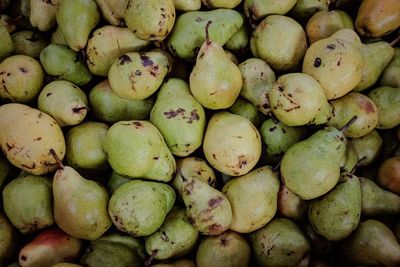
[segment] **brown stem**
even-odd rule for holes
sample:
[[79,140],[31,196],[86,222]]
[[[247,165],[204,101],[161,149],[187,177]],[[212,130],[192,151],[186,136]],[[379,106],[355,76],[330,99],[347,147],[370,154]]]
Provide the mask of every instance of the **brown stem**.
[[396,37],[398,38],[396,38],[391,42],[390,43],[390,44],[393,48],[400,40],[400,34]]
[[158,252],[158,250],[153,250],[153,251],[148,260],[145,261],[144,266],[145,267],[149,267],[152,263],[154,259]]
[[357,117],[358,116],[355,116],[351,118],[340,130],[342,133],[345,131],[356,121]]
[[359,160],[357,162],[353,168],[351,169],[350,173],[353,174],[354,174],[355,171],[359,166],[363,160],[367,159],[367,157],[365,156],[363,157]]
[[206,35],[206,42],[208,46],[209,44],[210,46],[211,42],[209,35],[209,26],[213,23],[211,22],[213,21],[209,20],[206,25],[205,29]]
[[60,169],[64,169],[64,165],[63,165],[61,160],[60,159],[57,155],[55,151],[53,150],[55,149],[50,149],[50,152],[55,159],[58,167]]
[[275,172],[279,170],[281,164],[281,160],[279,160],[279,162],[274,166],[272,170]]

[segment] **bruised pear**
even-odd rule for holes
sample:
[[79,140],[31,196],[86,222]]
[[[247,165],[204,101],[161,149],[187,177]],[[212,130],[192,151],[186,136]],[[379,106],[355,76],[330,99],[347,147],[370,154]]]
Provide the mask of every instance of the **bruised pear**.
[[390,129],[395,127],[400,124],[400,88],[395,88],[387,86],[382,86],[372,90],[368,93],[368,97],[375,103],[379,111],[379,122],[376,128],[381,129]]

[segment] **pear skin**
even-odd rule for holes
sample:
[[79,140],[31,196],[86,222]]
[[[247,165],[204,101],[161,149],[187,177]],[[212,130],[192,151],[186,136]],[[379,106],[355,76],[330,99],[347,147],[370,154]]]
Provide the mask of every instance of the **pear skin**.
[[387,159],[380,165],[377,179],[377,183],[384,188],[390,191],[399,195],[400,195],[400,156],[395,156],[388,159]]
[[394,51],[395,51],[394,56],[392,59],[383,71],[380,78],[380,85],[384,85],[397,88],[400,88],[400,78],[398,74],[400,71],[400,48],[395,48]]
[[379,112],[379,123],[376,128],[381,129],[390,129],[395,127],[400,124],[400,93],[399,95],[400,88],[395,88],[387,86],[382,86],[372,90],[368,93],[368,97],[375,103],[378,108]]
[[2,238],[0,240],[0,264],[1,264],[6,260],[7,260],[13,257],[16,250],[16,246],[18,242],[17,239],[17,232],[8,219],[3,213],[0,213],[0,233]]
[[50,30],[56,23],[56,13],[59,6],[60,0],[51,0],[47,1],[37,0],[30,0],[30,13],[29,17],[31,25],[41,31],[45,32]]

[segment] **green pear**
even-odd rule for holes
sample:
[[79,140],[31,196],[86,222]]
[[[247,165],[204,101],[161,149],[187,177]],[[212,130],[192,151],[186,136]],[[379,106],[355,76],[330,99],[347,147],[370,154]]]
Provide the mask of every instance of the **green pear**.
[[273,113],[277,118],[281,122],[288,126],[299,126],[309,124],[313,124],[317,125],[326,123],[331,116],[331,107],[328,102],[323,89],[319,83],[312,76],[301,73],[291,73],[280,76],[272,88],[269,94],[269,103]]
[[66,135],[66,160],[67,164],[77,170],[95,173],[106,172],[109,168],[106,156],[102,146],[108,129],[109,128],[107,124],[96,122],[86,122],[74,127],[69,130]]
[[336,99],[346,94],[356,87],[360,83],[362,76],[362,70],[363,62],[361,41],[356,32],[350,29],[341,29],[329,37],[318,41],[312,44],[307,51],[304,58],[302,72],[313,76],[321,85],[324,90],[328,100]]
[[109,216],[107,212],[107,208],[109,196],[107,192],[101,185],[94,181],[88,180],[84,178],[75,170],[72,167],[66,166],[56,171],[53,181],[54,211],[54,217],[57,224],[63,231],[75,237],[87,240],[95,240],[104,234],[112,224]]
[[234,8],[240,4],[242,0],[202,0],[203,5],[207,7],[208,8],[216,9],[217,8],[233,9]]
[[190,93],[189,85],[185,81],[175,78],[171,78],[164,82],[159,91],[157,97],[150,114],[150,120],[159,130],[164,137],[167,145],[173,155],[184,157],[189,155],[201,146],[205,129],[206,123],[205,113],[203,108]]
[[54,44],[58,44],[67,46],[68,45],[61,31],[61,28],[59,27],[57,27],[55,31],[52,34],[51,39],[51,43]]
[[400,197],[396,194],[381,188],[376,183],[371,180],[366,178],[360,177],[361,186],[362,192],[362,214],[366,216],[376,216],[385,215],[396,214],[400,212]]
[[17,240],[17,234],[11,223],[10,223],[8,219],[4,214],[0,213],[0,237],[1,235],[0,244],[0,264],[3,264],[3,262],[13,257],[16,250]]
[[4,211],[11,222],[22,234],[29,234],[43,229],[54,224],[52,187],[51,180],[45,177],[25,174],[14,179],[4,187],[2,194]]
[[118,188],[123,184],[128,182],[132,180],[131,179],[123,177],[124,176],[119,175],[113,171],[112,172],[107,182],[107,189],[110,194],[113,194],[116,190]]
[[170,65],[168,57],[163,52],[145,52],[141,53],[135,52],[130,52],[119,57],[112,65],[108,74],[108,78],[112,89],[118,96],[135,100],[142,100],[150,96],[159,88],[163,81],[163,80],[167,73]]
[[394,48],[394,55],[391,61],[390,62],[383,71],[380,78],[380,85],[385,86],[383,85],[398,88],[400,88],[400,78],[398,74],[400,71],[400,48]]
[[11,36],[14,46],[14,53],[19,54],[26,55],[35,58],[39,58],[41,51],[49,44],[49,40],[44,34],[32,31],[26,30],[28,31],[19,31],[15,33]]
[[400,93],[400,88],[395,88],[387,86],[382,86],[372,90],[368,93],[368,97],[375,103],[379,111],[379,123],[376,128],[381,129],[390,129],[395,127],[400,124],[400,96],[399,91]]
[[217,235],[229,229],[232,222],[232,211],[230,203],[227,197],[219,191],[211,187],[207,183],[192,177],[188,177],[183,181],[182,192],[183,201],[186,207],[186,214],[189,221],[195,228],[196,230],[205,235]]
[[341,245],[343,256],[354,266],[358,265],[373,266],[399,266],[400,262],[400,246],[391,230],[384,224],[375,220],[368,220],[361,223],[353,234]]
[[5,26],[1,23],[0,24],[0,40],[2,44],[2,45],[0,49],[0,62],[2,61],[10,55],[11,55],[14,49],[13,41],[12,40],[10,34]]
[[279,1],[269,0],[244,0],[244,11],[246,16],[252,20],[259,20],[269,15],[276,14],[282,15],[287,13],[296,4],[297,0],[283,0]]
[[308,218],[315,231],[331,241],[336,241],[341,240],[349,236],[357,227],[359,223],[361,214],[362,193],[360,183],[358,177],[349,173],[343,173],[337,186],[327,194],[318,199],[315,199],[310,202],[308,209]]
[[180,257],[189,253],[195,246],[199,236],[199,234],[195,228],[189,222],[186,217],[185,209],[181,208],[175,208],[177,209],[172,209],[165,219],[162,226],[154,233],[145,237],[145,247],[148,254],[153,256],[154,259],[167,259],[175,257]]
[[124,15],[125,9],[129,0],[95,0],[97,5],[101,12],[103,18],[107,20],[110,24],[116,26],[120,26],[124,25]]
[[201,4],[202,4],[201,0],[173,0],[174,5],[176,10],[179,10],[184,12],[195,11],[199,10],[201,8]]
[[114,171],[121,175],[132,178],[143,178],[160,181],[167,182],[171,180],[176,168],[176,163],[161,134],[155,126],[149,122],[136,120],[137,121],[121,121],[116,123],[109,128],[103,143],[103,148],[107,156],[108,161]]
[[31,25],[41,31],[45,32],[50,30],[56,23],[56,13],[60,4],[60,0],[45,0],[47,1],[39,0],[30,0],[30,12],[29,17]]
[[281,184],[278,194],[277,205],[277,209],[278,213],[290,219],[297,221],[302,221],[305,217],[307,210],[308,202],[305,201],[291,191],[283,184]]
[[229,41],[225,44],[225,48],[235,53],[240,54],[246,51],[249,41],[249,31],[245,24],[228,40]]
[[230,229],[240,233],[249,233],[261,228],[269,222],[274,216],[277,210],[277,202],[279,186],[279,180],[277,176],[269,166],[258,168],[243,176],[231,179],[226,183],[221,191],[225,194],[231,204],[233,217]]
[[0,98],[15,102],[25,103],[34,100],[42,88],[44,81],[44,72],[38,61],[31,57],[24,55],[15,55],[7,58],[0,63]]
[[350,137],[354,138],[361,137],[373,131],[378,124],[379,120],[379,112],[377,107],[373,101],[368,97],[362,94],[354,92],[351,92],[338,99],[334,100],[330,102],[333,108],[332,116],[327,124],[335,127],[340,128],[344,126],[353,116],[357,116],[357,120],[343,132],[346,137]]
[[225,9],[218,9],[210,11],[193,11],[182,14],[177,20],[168,40],[167,46],[173,55],[186,60],[195,60],[197,52],[205,41],[206,39],[205,28],[208,21],[212,21],[213,25],[209,30],[209,39],[217,43],[222,46],[242,27],[244,21],[241,14],[235,10]]
[[107,25],[96,30],[88,41],[86,49],[86,59],[87,65],[92,74],[100,76],[107,76],[111,66],[119,57],[126,53],[142,51],[150,45],[149,41],[139,39],[134,33],[127,28],[123,28]]
[[258,110],[255,105],[254,105],[250,102],[247,100],[240,97],[238,97],[234,103],[229,109],[229,112],[242,116],[250,120],[253,125],[258,128],[260,126],[264,119],[264,115],[260,112]]
[[175,194],[172,188],[163,183],[138,180],[134,180],[123,184],[112,194],[108,207],[109,214],[114,224],[120,231],[129,233],[130,235],[137,236],[145,236],[150,235],[160,228],[166,216],[173,206],[175,201]]
[[358,163],[358,156],[356,151],[353,146],[351,141],[350,141],[346,143],[346,151],[344,156],[342,159],[341,163],[341,167],[342,171],[347,172],[351,172]]
[[79,86],[85,85],[91,81],[93,77],[92,75],[84,63],[79,57],[77,53],[67,47],[68,46],[57,44],[49,44],[40,54],[40,62],[46,73],[51,76],[55,76],[59,79],[69,81]]
[[216,169],[226,174],[233,176],[239,176],[248,173],[257,163],[261,155],[261,139],[258,131],[250,121],[244,117],[223,111],[215,114],[211,118],[208,123],[203,142],[203,151],[208,162]]
[[268,115],[271,111],[268,97],[273,84],[276,82],[275,74],[270,67],[266,62],[258,58],[250,58],[238,65],[238,67],[241,73],[243,81],[242,88],[240,92],[240,96],[241,96],[249,101],[259,109],[263,114]]
[[67,234],[55,227],[53,227],[45,230],[39,234],[30,242],[25,245],[19,252],[19,263],[21,267],[36,267],[51,266],[54,264],[65,261],[73,261],[77,260],[83,247],[83,244],[81,240]]
[[95,86],[89,93],[89,100],[91,112],[98,120],[109,123],[115,123],[119,121],[130,120],[143,120],[148,118],[154,102],[154,98],[150,97],[142,100],[133,100],[120,97],[112,91],[111,87],[108,80],[104,80]]
[[88,102],[86,94],[77,86],[71,82],[62,80],[51,82],[45,86],[38,96],[38,109],[45,112],[53,117],[61,127],[76,125],[82,122],[86,117],[88,110]]
[[173,0],[130,0],[127,4],[124,16],[125,21],[130,30],[141,39],[155,41],[163,41],[168,35],[171,32],[175,22],[175,10]]
[[327,11],[329,7],[331,0],[297,0],[295,6],[289,11],[292,16],[300,21],[306,21],[316,13],[320,11]]
[[377,183],[382,187],[390,191],[399,195],[400,195],[400,155],[396,156],[394,156],[389,158],[382,162],[379,168],[377,180]]
[[230,231],[226,232],[216,236],[211,236],[203,237],[197,250],[196,255],[196,263],[198,267],[217,267],[221,266],[228,267],[235,267],[237,266],[246,267],[250,266],[251,253],[251,249],[246,239],[237,233]]
[[[75,51],[79,51],[85,48],[88,40],[89,34],[98,23],[100,19],[100,13],[94,0],[60,0],[60,4],[56,13],[56,20],[67,43],[70,48]],[[80,19],[71,19],[71,14]]]
[[274,70],[281,71],[285,71],[290,70],[298,66],[307,50],[307,44],[306,35],[300,24],[290,17],[279,15],[270,15],[261,22],[253,32],[252,37],[254,43],[252,52],[254,56],[258,57],[267,62]]
[[57,167],[57,162],[49,151],[54,150],[61,160],[65,154],[65,142],[63,134],[59,126],[55,120],[47,114],[23,104],[12,103],[0,106],[0,127],[3,131],[0,131],[0,145],[5,155],[10,162],[17,167],[30,173],[36,175],[42,175],[54,171]]
[[389,43],[382,41],[378,42],[372,43],[362,45],[363,64],[362,71],[362,78],[360,82],[353,90],[358,92],[363,91],[376,83],[384,70],[394,56],[394,49]]
[[[209,38],[208,31],[208,26],[212,26],[211,21],[207,24],[206,29],[207,35],[206,40],[201,47],[198,54],[195,65],[190,75],[190,91],[199,103],[206,108],[215,110],[228,108],[233,105],[233,104],[239,95],[242,85],[242,79],[240,71],[236,65],[227,57],[221,45]],[[208,78],[204,79],[206,72]]]
[[350,141],[357,155],[357,159],[361,162],[359,162],[359,166],[364,166],[368,165],[376,159],[379,154],[383,141],[379,134],[376,130],[374,130],[367,135],[357,138],[350,139]]
[[260,267],[269,266],[284,266],[288,267],[293,266],[308,266],[305,263],[309,261],[309,257],[310,245],[307,239],[296,224],[290,220],[285,218],[276,218],[261,229],[252,233],[250,239],[256,261]]

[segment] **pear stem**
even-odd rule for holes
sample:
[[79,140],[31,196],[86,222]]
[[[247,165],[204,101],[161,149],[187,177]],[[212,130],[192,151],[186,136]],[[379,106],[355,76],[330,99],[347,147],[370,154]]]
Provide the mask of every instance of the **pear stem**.
[[281,164],[281,160],[279,160],[279,162],[274,166],[272,170],[275,172],[279,170]]
[[209,35],[209,26],[213,23],[211,22],[213,21],[209,20],[206,25],[205,29],[206,37],[206,42],[208,46],[209,44],[210,46],[211,42]]
[[400,34],[396,37],[398,38],[396,38],[391,42],[390,43],[390,44],[393,48],[400,40]]
[[359,166],[363,160],[367,159],[367,157],[365,156],[363,157],[359,160],[356,162],[355,166],[351,169],[350,173],[353,174],[355,173],[355,171]]
[[356,121],[357,117],[358,116],[355,116],[351,118],[340,130],[342,133],[345,131]]
[[145,261],[144,266],[145,267],[149,267],[152,263],[154,259],[158,252],[158,250],[153,250],[151,255],[150,255],[149,259]]
[[50,152],[55,159],[58,167],[60,169],[64,169],[64,165],[63,165],[61,160],[59,158],[54,150],[55,149],[50,149]]

